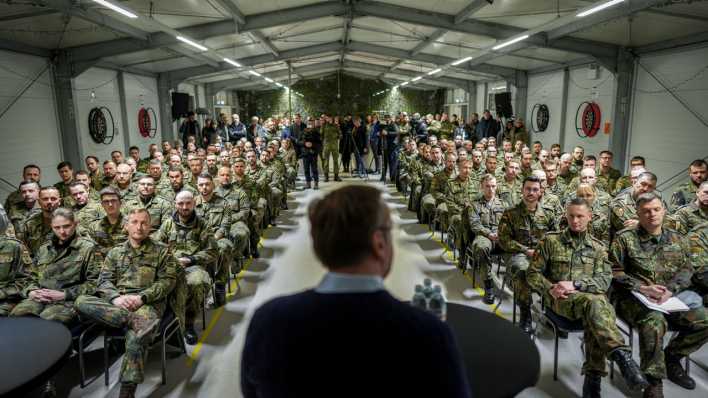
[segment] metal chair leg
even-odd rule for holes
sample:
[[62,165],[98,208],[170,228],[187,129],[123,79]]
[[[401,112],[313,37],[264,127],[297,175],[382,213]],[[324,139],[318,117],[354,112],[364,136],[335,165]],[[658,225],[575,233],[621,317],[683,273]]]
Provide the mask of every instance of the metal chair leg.
[[554,349],[554,381],[558,380],[557,374],[558,364],[558,350],[559,340],[558,333],[554,325],[553,327],[555,340]]
[[105,337],[104,335],[104,377],[105,387],[109,386],[109,350],[110,344],[112,340],[110,337]]

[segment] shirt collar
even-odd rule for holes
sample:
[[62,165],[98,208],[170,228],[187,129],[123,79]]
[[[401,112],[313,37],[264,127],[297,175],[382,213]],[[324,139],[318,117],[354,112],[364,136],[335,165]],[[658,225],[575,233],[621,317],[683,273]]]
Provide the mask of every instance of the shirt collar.
[[372,293],[380,290],[384,290],[383,280],[380,276],[372,275],[356,275],[332,272],[328,272],[314,291],[318,293],[326,294],[347,293]]

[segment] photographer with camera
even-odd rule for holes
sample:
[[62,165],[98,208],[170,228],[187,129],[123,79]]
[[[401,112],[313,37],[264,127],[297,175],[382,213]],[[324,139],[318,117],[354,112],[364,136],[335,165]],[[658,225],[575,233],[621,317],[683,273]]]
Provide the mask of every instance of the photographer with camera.
[[380,144],[382,148],[383,165],[381,171],[381,177],[380,181],[385,182],[387,168],[389,173],[389,178],[391,181],[395,181],[395,174],[397,165],[398,153],[398,125],[392,121],[390,114],[385,114],[384,119],[380,124],[379,131],[379,135],[381,138]]

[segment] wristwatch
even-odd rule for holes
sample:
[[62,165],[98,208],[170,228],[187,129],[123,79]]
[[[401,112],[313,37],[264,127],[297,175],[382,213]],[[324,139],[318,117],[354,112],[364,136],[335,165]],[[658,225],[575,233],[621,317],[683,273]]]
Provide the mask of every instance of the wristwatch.
[[581,289],[582,285],[583,284],[579,281],[573,281],[573,285],[575,289],[579,291]]

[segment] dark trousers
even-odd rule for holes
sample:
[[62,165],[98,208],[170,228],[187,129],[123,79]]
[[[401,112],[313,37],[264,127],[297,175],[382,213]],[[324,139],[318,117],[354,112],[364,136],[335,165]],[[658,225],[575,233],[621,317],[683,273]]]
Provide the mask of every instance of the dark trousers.
[[314,178],[314,181],[318,182],[319,178],[317,162],[318,157],[317,154],[304,154],[303,159],[304,171],[307,182],[311,182]]
[[375,140],[370,140],[371,150],[371,154],[374,158],[375,166],[375,172],[379,171],[381,166],[381,162],[379,148],[379,140],[377,139],[373,139]]
[[381,174],[381,178],[384,179],[386,174],[388,168],[389,176],[390,180],[395,181],[396,176],[396,172],[398,165],[398,147],[395,145],[389,145],[386,147],[384,147],[383,156],[383,164]]

